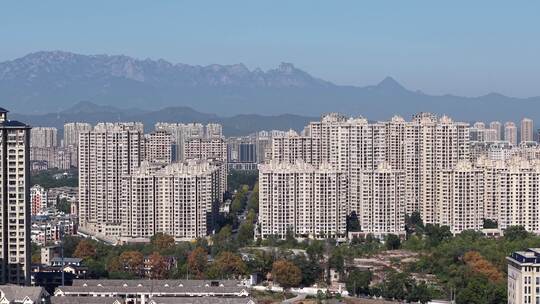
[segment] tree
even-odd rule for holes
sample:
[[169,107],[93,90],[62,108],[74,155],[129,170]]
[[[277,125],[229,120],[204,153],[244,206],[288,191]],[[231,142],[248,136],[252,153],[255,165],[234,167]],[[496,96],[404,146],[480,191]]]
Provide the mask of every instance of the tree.
[[344,257],[341,251],[339,250],[334,250],[334,251],[330,257],[328,263],[330,268],[332,268],[339,272],[341,275],[344,271],[344,267],[345,263]]
[[85,260],[85,263],[88,268],[88,272],[87,274],[89,278],[92,278],[97,279],[106,277],[107,273],[105,266],[104,261],[100,260],[96,260],[92,258],[88,258],[90,259]]
[[59,199],[56,204],[56,208],[57,210],[66,214],[70,214],[71,212],[71,203],[66,199],[68,198],[61,198],[63,199]]
[[399,237],[397,235],[393,234],[388,234],[386,237],[385,244],[387,249],[390,250],[395,250],[400,248],[401,246],[401,241]]
[[204,278],[204,272],[206,271],[208,260],[208,255],[206,251],[201,247],[197,247],[189,254],[188,259],[188,268],[190,272],[200,279]]
[[429,224],[425,226],[424,232],[427,237],[428,244],[432,247],[434,247],[438,245],[442,242],[451,238],[452,234],[449,227],[447,226],[443,226],[437,225]]
[[175,238],[170,235],[163,233],[157,233],[151,237],[150,241],[155,250],[161,251],[167,249],[172,248],[175,244]]
[[346,221],[347,225],[347,231],[352,232],[362,231],[361,230],[361,229],[358,216],[357,217],[356,211],[352,211],[347,217]]
[[483,228],[486,229],[494,229],[498,228],[498,224],[496,220],[488,219],[484,219],[483,222]]
[[405,227],[407,235],[411,234],[423,229],[424,227],[423,221],[419,212],[415,210],[410,216],[408,215],[405,216],[405,220],[406,222]]
[[258,213],[259,209],[259,188],[258,181],[253,188],[253,190],[248,202],[247,207],[248,210],[252,210],[256,213]]
[[290,261],[300,269],[302,277],[301,284],[303,286],[310,286],[317,282],[318,279],[320,279],[323,272],[321,265],[317,262],[312,262],[307,259],[305,255],[301,254],[297,254],[299,255],[294,255]]
[[290,289],[288,288],[299,286],[300,282],[301,282],[302,278],[301,270],[291,262],[282,259],[277,261],[273,263],[272,270],[272,275],[274,282],[278,283],[284,290]]
[[392,270],[386,273],[386,278],[383,283],[381,290],[382,296],[387,299],[393,300],[404,300],[410,292],[413,285],[413,281],[409,274],[404,272],[399,272]]
[[165,279],[168,271],[166,258],[162,256],[159,252],[153,252],[149,257],[150,274],[150,278],[155,279]]
[[406,298],[407,302],[418,302],[424,304],[428,303],[432,298],[432,292],[425,282],[422,282],[418,284],[414,283],[411,289]]
[[248,220],[247,220],[241,224],[238,230],[237,239],[239,245],[246,245],[252,242],[253,241],[254,231],[254,227],[253,223]]
[[323,259],[324,255],[324,247],[325,245],[323,241],[317,240],[312,240],[306,249],[306,252],[309,258],[312,263],[318,263]]
[[472,271],[483,275],[487,277],[490,281],[495,282],[499,282],[503,280],[503,274],[491,263],[484,258],[479,252],[475,251],[470,251],[464,254],[463,261],[470,267]]
[[364,271],[359,270],[354,268],[349,274],[346,281],[346,288],[350,295],[354,295],[356,296],[369,294],[369,288],[373,275],[370,270]]
[[76,257],[83,259],[93,258],[96,257],[96,248],[93,242],[85,239],[82,239],[77,245],[75,251],[73,255]]
[[120,272],[124,270],[121,263],[120,262],[119,256],[113,256],[109,261],[107,267],[107,269],[109,273],[114,272]]
[[233,275],[231,276],[236,277],[243,275],[247,273],[247,268],[241,257],[231,252],[226,251],[220,253],[217,257],[212,266],[214,273],[219,273],[218,277]]
[[232,235],[232,231],[231,227],[227,225],[227,226],[223,227],[219,232],[212,237],[212,255],[216,256],[223,251],[235,251],[236,245],[233,239]]
[[67,235],[63,237],[63,239],[64,255],[68,257],[75,256],[74,253],[79,243],[82,239],[81,237]]
[[122,265],[124,269],[131,273],[135,275],[140,275],[142,271],[144,264],[144,257],[142,253],[138,251],[125,251],[120,255],[119,260],[120,264]]
[[504,235],[505,239],[512,241],[522,239],[524,239],[529,236],[529,234],[523,226],[510,226],[504,231]]

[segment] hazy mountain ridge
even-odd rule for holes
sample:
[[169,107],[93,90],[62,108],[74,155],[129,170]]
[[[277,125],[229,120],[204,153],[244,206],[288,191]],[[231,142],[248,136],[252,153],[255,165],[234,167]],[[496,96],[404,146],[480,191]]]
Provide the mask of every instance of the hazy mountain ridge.
[[38,114],[20,114],[14,113],[10,115],[10,118],[22,121],[33,126],[46,126],[55,127],[62,131],[65,122],[87,122],[93,124],[100,122],[115,122],[138,121],[143,122],[147,133],[153,130],[155,122],[162,122],[189,123],[193,122],[208,123],[213,122],[222,123],[225,135],[232,136],[247,135],[254,132],[262,130],[272,130],[274,129],[285,130],[291,129],[300,130],[311,121],[319,119],[315,117],[309,117],[287,114],[272,116],[266,116],[254,114],[245,114],[228,117],[223,117],[213,114],[202,113],[194,110],[188,107],[170,107],[155,111],[147,111],[136,109],[121,109],[110,106],[102,106],[94,104],[90,102],[80,102],[70,108],[58,113]]
[[373,120],[386,120],[396,113],[408,118],[415,113],[425,111],[448,114],[460,120],[517,120],[525,115],[534,118],[540,114],[540,97],[520,99],[493,93],[478,97],[462,97],[449,94],[440,96],[427,95],[419,91],[408,90],[392,78],[388,77],[376,85],[361,87],[336,85],[312,76],[288,63],[283,63],[276,68],[266,71],[258,69],[250,70],[242,64],[198,66],[171,63],[164,60],[136,59],[127,56],[93,55],[83,55],[59,51],[33,53],[17,59],[0,63],[0,105],[17,113],[32,113],[37,114],[62,112],[81,100],[88,100],[95,104],[111,106],[123,109],[137,109],[152,110],[181,106],[191,108],[204,113],[217,113],[221,115],[250,114],[278,115],[284,113],[292,113],[314,117],[326,112],[338,111],[351,115],[362,115]]

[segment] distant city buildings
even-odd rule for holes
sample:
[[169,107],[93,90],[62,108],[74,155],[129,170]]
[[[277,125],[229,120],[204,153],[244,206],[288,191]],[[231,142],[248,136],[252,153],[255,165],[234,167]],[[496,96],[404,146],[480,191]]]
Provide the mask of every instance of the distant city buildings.
[[50,127],[34,127],[31,131],[30,147],[35,148],[52,148],[57,147],[58,143],[57,134],[58,132],[56,128]]
[[521,131],[520,129],[521,141],[519,142],[529,142],[533,141],[534,134],[533,131],[533,120],[532,120],[528,118],[523,118],[521,122]]
[[72,146],[74,147],[78,147],[79,141],[79,137],[80,133],[88,132],[92,129],[91,125],[87,123],[77,122],[72,122],[64,124],[63,135],[63,147],[68,147]]
[[518,141],[517,132],[517,128],[513,122],[506,122],[504,126],[504,140],[515,146],[515,144],[516,146]]

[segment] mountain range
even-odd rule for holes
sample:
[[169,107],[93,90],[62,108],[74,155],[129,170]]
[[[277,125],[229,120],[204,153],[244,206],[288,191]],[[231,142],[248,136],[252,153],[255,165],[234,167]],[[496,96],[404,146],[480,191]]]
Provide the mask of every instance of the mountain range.
[[153,130],[155,122],[182,122],[186,123],[193,122],[207,123],[216,122],[222,124],[225,136],[236,136],[247,135],[254,132],[262,130],[290,130],[288,129],[300,130],[311,121],[318,119],[315,117],[309,117],[290,114],[284,114],[271,116],[267,116],[255,114],[241,114],[228,117],[224,117],[213,114],[202,113],[194,110],[188,107],[169,107],[154,111],[149,111],[137,109],[121,109],[111,106],[103,106],[87,102],[80,102],[75,105],[67,109],[57,113],[41,114],[11,114],[9,117],[16,120],[23,121],[33,126],[45,126],[56,127],[61,131],[65,122],[87,122],[93,124],[100,122],[121,122],[132,121],[143,122],[146,132]]
[[[122,108],[121,115],[156,114],[162,109],[171,108],[200,113],[216,113],[222,118],[240,114],[279,115],[286,113],[314,117],[326,112],[341,112],[351,115],[361,115],[373,120],[387,119],[396,113],[408,118],[415,113],[425,111],[447,114],[457,119],[466,121],[485,120],[517,120],[524,116],[534,118],[540,114],[540,97],[522,98],[509,97],[494,93],[477,97],[465,97],[450,95],[435,96],[405,88],[389,76],[376,85],[362,87],[338,85],[313,76],[289,63],[282,63],[277,68],[266,71],[259,69],[250,70],[242,64],[197,66],[184,64],[174,64],[164,60],[136,59],[127,56],[93,55],[83,55],[60,51],[43,51],[29,54],[17,59],[0,63],[0,106],[19,114],[48,115],[67,115],[74,105],[81,101],[90,101],[85,105],[91,107],[100,106],[99,112],[109,107],[110,113]],[[162,113],[167,116],[173,112]]]

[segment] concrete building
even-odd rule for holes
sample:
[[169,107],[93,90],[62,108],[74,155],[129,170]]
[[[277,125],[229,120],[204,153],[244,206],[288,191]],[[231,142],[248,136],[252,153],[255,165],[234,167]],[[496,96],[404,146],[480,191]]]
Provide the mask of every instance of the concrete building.
[[79,150],[79,217],[81,230],[89,233],[116,236],[120,234],[121,213],[120,206],[122,177],[130,174],[140,165],[142,158],[142,146],[143,139],[142,124],[134,123],[100,123],[91,131],[80,133]]
[[483,228],[485,197],[485,175],[482,169],[474,167],[470,161],[466,160],[460,160],[454,169],[441,170],[438,174],[437,187],[437,218],[436,223],[440,225],[445,225],[450,227],[452,233],[457,234],[465,230],[479,230]]
[[46,189],[39,185],[35,185],[30,188],[31,213],[31,215],[34,216],[39,214],[42,213],[47,206],[47,193]]
[[376,170],[362,172],[362,179],[360,208],[356,212],[359,216],[359,220],[362,232],[371,233],[379,237],[389,234],[395,234],[400,235],[405,233],[405,211],[406,207],[405,188],[405,172],[402,170],[394,170],[388,163],[382,162]]
[[342,237],[346,234],[347,188],[346,175],[326,163],[316,166],[300,161],[293,164],[275,161],[259,166],[259,205],[260,210],[259,219],[262,237],[276,236],[284,239],[288,232],[298,237],[323,238],[335,238]]
[[496,140],[502,140],[503,133],[502,126],[501,122],[497,121],[492,121],[489,126],[489,127],[491,130],[495,130],[496,136]]
[[515,146],[516,146],[518,142],[517,133],[517,128],[514,123],[515,122],[506,122],[504,126],[504,140]]
[[534,140],[534,135],[533,126],[534,124],[532,119],[527,118],[523,118],[521,121],[520,138],[520,142],[530,142]]
[[73,147],[64,148],[59,147],[43,148],[34,147],[30,149],[30,159],[32,163],[41,162],[45,165],[47,169],[58,168],[56,169],[67,170],[78,165],[77,162],[77,149]]
[[143,159],[150,162],[156,162],[161,163],[168,164],[172,162],[172,138],[171,134],[166,131],[162,130],[158,130],[144,136],[144,154]]
[[526,250],[513,252],[507,259],[508,271],[507,277],[508,285],[507,294],[508,304],[540,303],[540,272],[538,271],[540,267],[540,248],[530,248]]
[[30,201],[30,162],[29,158],[30,140],[30,127],[23,123],[7,119],[7,110],[0,108],[0,158],[1,162],[0,171],[0,196],[2,207],[0,211],[2,218],[0,222],[1,235],[0,242],[0,283],[5,284],[9,283],[16,284],[30,284],[30,264],[31,260],[30,235],[30,216],[31,212]]
[[222,138],[223,136],[222,125],[220,124],[214,123],[210,123],[206,125],[205,130],[205,134],[206,138]]
[[501,171],[498,178],[499,196],[498,208],[499,212],[499,228],[505,229],[511,226],[522,226],[528,231],[540,233],[540,207],[538,203],[540,200],[540,163],[537,161],[528,161],[522,158],[515,157],[506,162],[506,167],[504,171]]
[[173,145],[172,151],[173,155],[173,161],[182,161],[186,160],[185,149],[186,142],[192,139],[219,139],[223,138],[222,127],[220,124],[211,123],[205,126],[199,123],[190,123],[186,124],[178,123],[167,123],[159,122],[155,124],[155,130],[163,130],[170,133]]
[[38,148],[50,148],[57,147],[58,143],[57,138],[57,129],[52,127],[34,127],[31,131],[30,146]]
[[73,122],[64,124],[63,137],[63,147],[78,147],[79,143],[79,134],[81,133],[88,132],[92,130],[92,126],[90,124],[81,122]]
[[143,239],[147,241],[155,234],[159,232],[171,235],[178,240],[194,240],[200,237],[204,237],[212,232],[215,211],[222,200],[224,190],[221,187],[221,170],[218,164],[207,161],[196,161],[192,160],[185,163],[176,163],[165,166],[152,164],[146,162],[129,174],[124,175],[122,182],[121,215],[121,241],[127,242],[133,239]]

